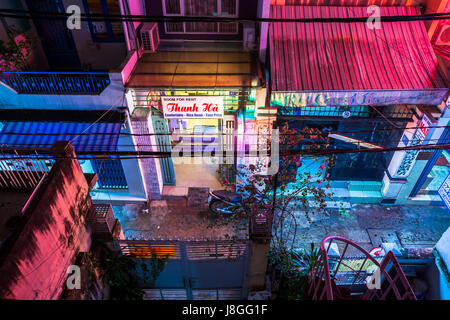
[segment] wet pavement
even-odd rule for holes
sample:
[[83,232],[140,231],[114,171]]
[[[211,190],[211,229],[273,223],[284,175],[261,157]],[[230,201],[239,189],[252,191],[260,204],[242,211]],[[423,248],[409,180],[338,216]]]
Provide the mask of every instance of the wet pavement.
[[301,235],[296,244],[300,247],[312,242],[318,245],[324,237],[332,235],[341,236],[351,240],[368,250],[385,242],[396,242],[403,248],[429,248],[433,247],[450,225],[450,210],[444,207],[432,206],[388,206],[371,204],[367,205],[360,204],[348,209],[347,216],[340,216],[334,213],[328,216],[322,215],[311,215],[311,221],[307,220],[301,212],[296,212],[295,216],[298,224],[297,233]]
[[[450,210],[444,207],[434,206],[388,206],[372,204],[358,204],[347,210],[347,216],[341,216],[336,213],[327,215],[314,214],[309,221],[299,210],[295,212],[297,226],[295,247],[305,247],[312,243],[319,245],[323,238],[330,235],[341,236],[351,240],[368,250],[376,246],[380,246],[382,242],[394,242],[404,248],[432,248],[442,235],[450,227]],[[211,228],[215,218],[206,208],[188,207],[185,199],[180,200],[165,200],[153,201],[148,205],[129,205],[113,207],[115,216],[120,220],[124,234],[127,238],[148,239],[195,239],[199,240],[208,239],[225,239],[229,236],[236,235],[235,230],[231,225]],[[294,227],[292,221],[286,221],[284,228],[293,231]],[[238,237],[243,238],[247,237],[246,233],[239,233]]]
[[244,232],[236,233],[236,229],[230,224],[223,226],[219,226],[212,228],[215,218],[212,213],[208,211],[207,207],[200,208],[187,206],[187,199],[178,199],[176,200],[154,200],[148,205],[135,205],[113,206],[113,210],[116,218],[120,221],[124,235],[128,238],[145,239],[186,240],[203,240],[226,239],[233,236],[240,238],[246,238],[248,233]]

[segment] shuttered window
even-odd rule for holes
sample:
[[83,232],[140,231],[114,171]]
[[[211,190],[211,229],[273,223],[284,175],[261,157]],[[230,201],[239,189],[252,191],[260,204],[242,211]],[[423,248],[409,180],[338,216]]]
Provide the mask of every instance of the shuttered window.
[[[210,17],[238,17],[238,0],[163,0],[163,4],[164,14],[168,16],[187,16]],[[211,33],[232,34],[236,34],[238,31],[238,26],[236,22],[167,22],[165,24],[167,33],[188,33],[207,34]]]

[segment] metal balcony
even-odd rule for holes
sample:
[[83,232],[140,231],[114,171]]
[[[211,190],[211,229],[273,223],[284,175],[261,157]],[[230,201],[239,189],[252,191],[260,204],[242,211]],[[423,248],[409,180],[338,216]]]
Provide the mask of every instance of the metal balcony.
[[2,72],[0,75],[0,81],[1,81],[19,94],[53,94],[91,95],[100,95],[110,83],[110,78],[108,72]]
[[378,106],[374,107],[368,106],[316,106],[294,107],[288,107],[286,106],[278,107],[278,115],[284,118],[301,118],[305,119],[310,118],[327,118],[331,119],[354,118],[379,119],[387,118],[398,121],[409,121],[413,120],[414,110],[405,105],[392,105],[388,106]]

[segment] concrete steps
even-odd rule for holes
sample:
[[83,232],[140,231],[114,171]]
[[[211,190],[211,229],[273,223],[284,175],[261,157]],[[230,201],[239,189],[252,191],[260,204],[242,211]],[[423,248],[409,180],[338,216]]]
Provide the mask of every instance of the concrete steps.
[[382,184],[383,183],[375,181],[332,181],[330,184],[333,190],[331,190],[334,194],[334,200],[338,201],[349,202],[353,204],[359,203],[364,204],[375,203],[379,203],[383,200],[381,192]]

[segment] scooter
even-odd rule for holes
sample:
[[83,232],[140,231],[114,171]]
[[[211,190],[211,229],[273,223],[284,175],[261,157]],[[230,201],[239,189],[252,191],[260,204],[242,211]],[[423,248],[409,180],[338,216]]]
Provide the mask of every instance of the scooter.
[[[236,193],[225,190],[214,190],[209,192],[208,202],[210,211],[216,214],[233,214],[241,212],[245,210],[242,200],[242,196]],[[260,192],[256,190],[254,197],[257,203],[264,201],[264,195]]]

